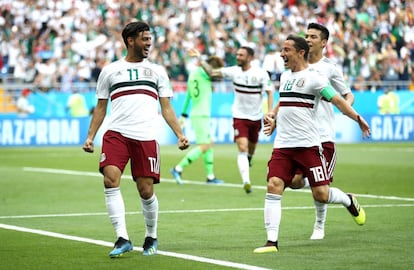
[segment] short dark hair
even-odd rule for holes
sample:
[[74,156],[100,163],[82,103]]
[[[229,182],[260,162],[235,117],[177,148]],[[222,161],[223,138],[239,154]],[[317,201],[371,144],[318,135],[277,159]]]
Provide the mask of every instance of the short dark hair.
[[329,30],[323,25],[316,23],[309,23],[307,29],[315,29],[321,31],[321,39],[329,40]]
[[302,50],[306,51],[305,52],[304,57],[306,61],[308,59],[309,47],[309,46],[306,41],[305,38],[302,37],[297,35],[290,34],[286,39],[287,40],[293,40],[295,44],[294,45],[294,46],[297,51]]
[[126,47],[128,47],[128,43],[127,41],[128,37],[136,38],[140,32],[146,31],[150,31],[150,28],[148,24],[144,22],[140,21],[136,21],[138,22],[132,22],[126,25],[123,30],[122,33],[122,37]]
[[247,46],[241,46],[240,49],[243,49],[247,51],[248,55],[252,56],[253,58],[254,54],[254,51],[251,47]]

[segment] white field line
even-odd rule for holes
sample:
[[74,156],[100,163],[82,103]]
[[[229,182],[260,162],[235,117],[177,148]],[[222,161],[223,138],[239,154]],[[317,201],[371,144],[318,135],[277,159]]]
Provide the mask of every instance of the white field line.
[[[23,167],[24,171],[44,173],[57,174],[74,175],[81,176],[102,177],[101,173],[95,172],[90,172],[60,169],[44,168],[27,167]],[[370,198],[389,200],[410,201],[414,202],[414,198],[409,198],[393,196],[372,195],[368,194],[355,194],[357,197]],[[204,181],[199,181],[183,180],[183,184],[202,185],[207,185]],[[233,187],[240,188],[242,184],[236,184],[224,183],[219,186],[228,187]],[[161,178],[161,182],[176,183],[174,179],[165,178]],[[296,190],[286,189],[287,191],[302,192],[310,192],[310,189],[304,189]],[[255,185],[254,188],[259,189],[265,190],[266,186]],[[123,175],[122,178],[126,178],[130,179],[133,177],[130,175]]]
[[[69,240],[83,242],[103,246],[112,247],[113,243],[101,240],[98,240],[52,232],[4,224],[0,224],[0,228],[5,229],[36,234]],[[178,258],[234,268],[250,270],[269,270],[268,268],[264,268],[243,264],[231,262],[184,254],[159,250],[157,254]],[[43,168],[23,167],[24,171],[59,174],[76,175],[98,177],[103,177],[98,173],[87,172],[68,170]],[[61,214],[35,215],[7,216],[0,216],[0,219],[31,218],[68,217],[91,216],[95,216],[108,215],[105,211],[100,213],[83,213]],[[212,209],[190,210],[174,210],[160,211],[160,214],[191,213],[216,212],[252,211],[263,211],[263,208],[242,208],[240,209]],[[383,199],[409,201],[414,201],[414,198],[404,198],[392,196],[358,195],[360,197],[376,198]],[[364,207],[413,207],[414,204],[382,204],[380,205],[364,205]],[[304,207],[283,207],[283,209],[295,210],[312,209],[315,207],[311,206],[306,206]],[[184,183],[187,184],[206,185],[205,183],[196,181],[185,180]],[[229,187],[240,187],[240,185],[232,184],[223,184],[220,186]],[[175,183],[175,181],[171,179],[163,179],[161,181]],[[134,247],[134,250],[142,252],[142,248],[138,247]],[[267,188],[264,186],[255,186],[255,188],[263,189]],[[140,212],[127,212],[127,214],[140,214]],[[342,208],[342,206],[330,206],[330,208]],[[122,176],[131,178],[131,176],[126,175]],[[309,192],[309,190],[303,190],[303,192]]]
[[[74,241],[82,242],[92,244],[109,247],[113,247],[113,243],[101,240],[97,240],[83,237],[74,236],[58,233],[35,229],[32,229],[23,227],[4,224],[0,224],[0,228],[4,229],[36,234],[41,235]],[[157,254],[172,257],[188,260],[206,263],[223,266],[235,268],[239,269],[252,270],[271,270],[269,269],[250,265],[219,260],[185,254],[158,250]],[[142,247],[134,247],[134,250],[137,251],[142,252]]]
[[[263,208],[228,208],[226,209],[205,209],[183,210],[164,210],[159,211],[159,214],[182,214],[205,213],[231,212],[242,212],[259,211],[263,211]],[[55,214],[49,214],[27,215],[1,216],[0,215],[0,219],[19,219],[42,218],[69,217],[99,216],[106,216],[108,212],[90,212],[88,213],[77,213]],[[385,204],[365,205],[364,203],[363,208],[381,208],[404,207],[414,207],[414,204]],[[298,206],[296,207],[282,207],[283,210],[314,210],[314,206]],[[341,205],[329,205],[329,209],[341,209],[344,207]],[[126,215],[139,215],[143,212],[136,211],[126,212]]]

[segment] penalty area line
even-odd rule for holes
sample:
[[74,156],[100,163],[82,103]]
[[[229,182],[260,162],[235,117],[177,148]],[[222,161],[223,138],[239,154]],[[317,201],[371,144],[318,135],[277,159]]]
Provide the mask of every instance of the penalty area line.
[[[35,229],[11,225],[3,224],[0,223],[0,228],[10,230],[40,235],[57,238],[68,240],[81,242],[103,246],[109,247],[113,247],[113,243],[107,241],[91,239],[89,238],[74,236],[58,233]],[[206,263],[222,266],[248,270],[270,270],[272,269],[254,266],[238,263],[231,262],[191,255],[172,252],[158,250],[157,254],[160,255],[178,258],[188,260]],[[134,247],[134,250],[137,251],[142,252],[143,249],[140,247]]]

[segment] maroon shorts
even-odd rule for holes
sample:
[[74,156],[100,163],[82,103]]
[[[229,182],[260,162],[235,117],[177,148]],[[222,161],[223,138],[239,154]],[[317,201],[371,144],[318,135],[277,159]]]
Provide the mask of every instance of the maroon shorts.
[[[333,180],[333,175],[336,164],[336,158],[337,160],[336,152],[336,148],[334,143],[332,142],[326,142],[322,143],[323,153],[323,154],[325,158],[327,166],[327,174],[329,178],[330,182],[334,181]],[[295,174],[303,174],[303,173],[298,167],[295,172]]]
[[272,154],[271,158],[268,163],[268,170],[267,179],[273,177],[277,177],[281,179],[285,182],[285,187],[290,185],[295,174],[299,170],[304,173],[304,176],[308,177],[310,186],[316,186],[325,185],[330,183],[326,168],[326,162],[321,150],[318,146],[307,148],[303,147],[295,148],[282,148],[280,149],[274,148]]
[[253,143],[257,143],[258,142],[259,134],[260,131],[262,126],[262,121],[260,120],[255,121],[244,119],[233,118],[234,138],[234,140],[241,137],[248,138],[248,141]]
[[332,142],[325,142],[323,143],[322,144],[323,150],[323,154],[326,160],[327,164],[327,171],[329,179],[332,183],[333,179],[333,175],[336,164],[337,155],[336,154],[336,148],[334,143]]
[[103,172],[103,168],[109,165],[113,165],[119,168],[123,172],[126,165],[130,160],[131,172],[134,180],[139,177],[150,177],[154,179],[154,184],[159,183],[160,177],[160,159],[158,143],[154,140],[148,141],[140,141],[124,137],[120,133],[109,130],[105,132],[103,137],[102,150],[100,161],[100,172]]

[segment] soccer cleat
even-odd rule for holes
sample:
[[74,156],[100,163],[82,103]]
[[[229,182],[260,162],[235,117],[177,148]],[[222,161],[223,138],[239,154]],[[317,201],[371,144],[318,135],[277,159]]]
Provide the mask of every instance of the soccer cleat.
[[183,184],[182,180],[181,179],[181,172],[177,171],[175,168],[171,168],[170,171],[170,172],[174,178],[177,184]]
[[114,248],[109,254],[110,257],[113,258],[122,256],[123,254],[132,250],[133,248],[133,246],[130,240],[127,240],[121,237],[119,237],[115,243],[114,246]]
[[249,183],[244,183],[243,187],[246,193],[248,194],[252,192],[251,184]]
[[143,246],[143,255],[146,256],[156,255],[157,254],[158,244],[157,239],[155,239],[151,237],[146,237]]
[[268,242],[264,245],[266,246],[259,247],[255,249],[254,250],[253,252],[258,254],[265,253],[273,253],[278,252],[278,249],[277,242],[266,241]]
[[324,234],[324,229],[319,227],[314,227],[314,229],[312,235],[310,237],[311,240],[320,240],[324,239],[325,233]]
[[220,180],[216,178],[212,179],[207,179],[207,184],[222,184],[225,182],[222,180]]
[[351,200],[351,205],[348,207],[347,208],[353,217],[355,222],[359,225],[364,225],[366,221],[366,215],[364,210],[359,204],[356,198],[356,197],[351,194],[347,194]]

